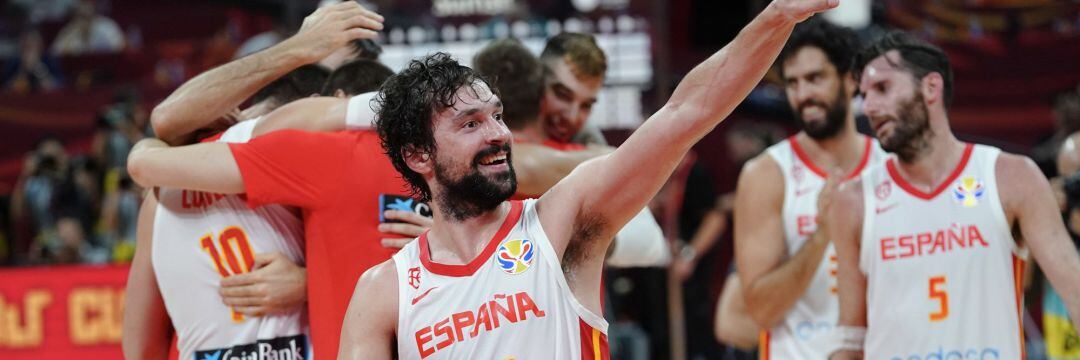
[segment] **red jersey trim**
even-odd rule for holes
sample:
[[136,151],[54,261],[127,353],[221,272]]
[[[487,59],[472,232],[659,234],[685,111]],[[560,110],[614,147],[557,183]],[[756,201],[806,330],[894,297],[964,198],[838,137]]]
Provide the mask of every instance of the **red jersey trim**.
[[960,162],[946,180],[941,183],[931,193],[926,193],[913,186],[900,175],[895,164],[895,158],[891,158],[887,160],[886,165],[889,175],[898,186],[910,194],[918,198],[925,200],[931,200],[948,188],[950,184],[958,178],[965,168],[970,159],[973,149],[973,144],[967,143]]
[[1025,261],[1019,257],[1015,253],[1012,255],[1014,276],[1013,281],[1016,299],[1018,318],[1020,350],[1021,350],[1022,360],[1026,360],[1026,348],[1023,324],[1024,319],[1023,308],[1023,279],[1025,268]]
[[431,260],[430,250],[428,245],[427,236],[427,230],[419,236],[420,260],[423,266],[429,271],[439,275],[457,277],[471,276],[490,258],[497,248],[501,241],[510,231],[517,222],[521,215],[523,206],[521,201],[511,201],[511,208],[499,229],[489,241],[483,251],[467,264],[455,265],[438,263]]
[[[793,151],[799,160],[804,163],[811,172],[822,178],[827,178],[829,175],[815,164],[804,151],[796,140],[796,135],[788,138],[789,143]],[[865,141],[863,156],[859,163],[849,174],[845,176],[845,180],[849,180],[858,176],[869,162],[871,154],[872,144],[871,138],[867,136],[863,136]]]
[[582,360],[610,360],[610,351],[607,336],[598,330],[588,325],[583,319],[579,318],[579,333],[581,341],[581,350]]
[[770,334],[768,330],[763,330],[759,332],[759,360],[770,360],[770,355],[769,351],[770,349]]

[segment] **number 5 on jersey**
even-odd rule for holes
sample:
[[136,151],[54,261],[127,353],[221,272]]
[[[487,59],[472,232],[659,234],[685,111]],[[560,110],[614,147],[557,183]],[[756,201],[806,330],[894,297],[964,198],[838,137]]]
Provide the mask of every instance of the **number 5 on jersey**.
[[946,283],[946,276],[936,276],[929,279],[929,295],[930,299],[938,301],[939,305],[937,311],[929,314],[929,318],[931,322],[935,322],[943,320],[949,316],[949,309],[948,294],[943,288]]
[[[214,243],[213,234],[208,234],[201,238],[200,243],[201,248],[210,256],[218,272],[223,278],[248,272],[254,267],[253,251],[245,232],[240,227],[230,226],[219,233],[217,244]],[[239,322],[244,320],[244,316],[232,310],[232,321]]]

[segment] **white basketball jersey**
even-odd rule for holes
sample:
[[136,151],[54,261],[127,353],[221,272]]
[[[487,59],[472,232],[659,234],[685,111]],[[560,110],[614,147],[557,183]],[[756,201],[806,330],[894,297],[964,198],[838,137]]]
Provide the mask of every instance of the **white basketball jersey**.
[[570,290],[555,251],[542,229],[534,206],[536,200],[512,201],[512,209],[499,230],[477,258],[465,265],[448,265],[431,262],[425,234],[393,256],[399,280],[398,325],[397,338],[398,356],[402,359],[608,359],[607,322],[581,305]]
[[[829,244],[809,286],[777,326],[762,333],[759,349],[763,359],[825,359],[835,348],[836,344],[831,335],[840,313],[836,291],[836,257],[834,247]],[[789,258],[802,248],[805,241],[817,230],[817,198],[825,183],[827,173],[814,164],[798,144],[794,136],[770,147],[767,152],[781,168],[785,185],[782,215],[785,241]],[[887,155],[873,138],[861,136],[866,140],[862,159],[846,178],[856,178],[869,167],[883,162]]]
[[859,267],[867,277],[866,299],[868,328],[865,345],[866,359],[1020,359],[1024,357],[1020,319],[1021,299],[1020,281],[1024,256],[1020,255],[1000,200],[995,169],[1000,150],[987,146],[967,144],[961,161],[948,179],[930,194],[912,186],[900,176],[894,159],[873,168],[862,179],[865,212],[863,218]]
[[[307,337],[306,311],[301,307],[292,311],[258,317],[243,316],[233,312],[224,303],[218,291],[222,277],[251,271],[255,254],[280,252],[296,263],[303,264],[303,231],[301,219],[287,208],[275,204],[251,210],[240,196],[213,194],[187,190],[161,188],[158,193],[159,204],[154,222],[152,260],[158,285],[177,335],[180,359],[289,359],[293,360],[310,359],[310,348]],[[221,136],[220,142],[245,142],[249,139],[254,120],[234,125]]]

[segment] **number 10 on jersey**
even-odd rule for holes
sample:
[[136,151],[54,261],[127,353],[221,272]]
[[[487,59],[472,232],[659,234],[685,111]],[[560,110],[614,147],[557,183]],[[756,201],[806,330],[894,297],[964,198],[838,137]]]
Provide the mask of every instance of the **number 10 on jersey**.
[[[208,234],[201,238],[200,243],[202,250],[208,254],[222,278],[249,272],[254,265],[253,251],[246,233],[239,226],[231,226],[218,233],[216,245],[212,234]],[[243,315],[231,310],[233,322],[240,322],[244,320]]]

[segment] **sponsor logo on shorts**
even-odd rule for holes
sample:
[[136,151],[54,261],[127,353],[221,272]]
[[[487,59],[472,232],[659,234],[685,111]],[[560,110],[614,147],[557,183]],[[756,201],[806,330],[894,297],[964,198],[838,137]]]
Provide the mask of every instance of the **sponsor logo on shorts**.
[[195,351],[194,360],[305,360],[309,354],[308,342],[306,336],[302,335],[290,336],[258,341],[254,343],[238,345],[229,348]]
[[912,353],[905,355],[895,355],[888,358],[890,360],[992,360],[1001,359],[999,349],[987,347],[988,348],[948,349],[940,346],[936,349],[925,352]]

